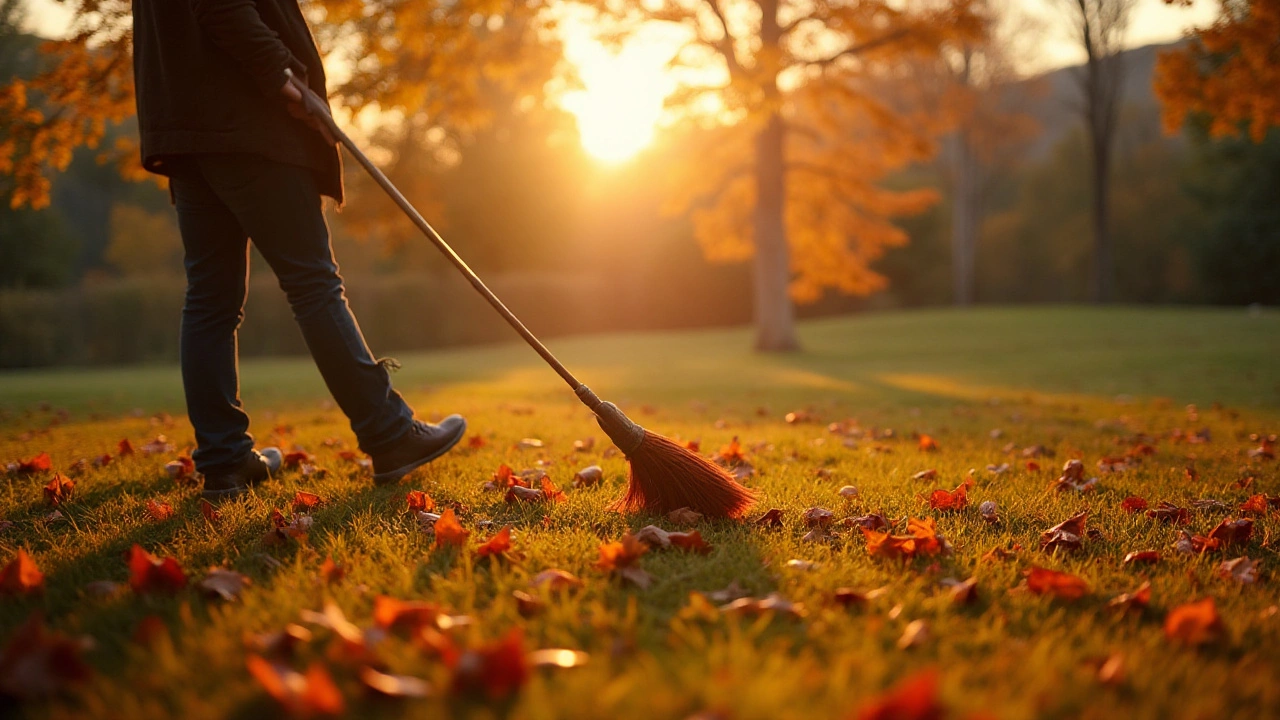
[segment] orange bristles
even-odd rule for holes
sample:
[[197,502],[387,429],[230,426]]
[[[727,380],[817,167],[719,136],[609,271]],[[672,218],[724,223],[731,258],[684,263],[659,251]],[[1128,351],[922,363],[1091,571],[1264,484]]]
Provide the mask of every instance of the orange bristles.
[[643,442],[629,456],[630,474],[627,492],[610,508],[622,512],[643,511],[665,513],[684,507],[688,507],[708,517],[741,518],[756,501],[756,493],[740,484],[721,467],[669,439],[645,430]]

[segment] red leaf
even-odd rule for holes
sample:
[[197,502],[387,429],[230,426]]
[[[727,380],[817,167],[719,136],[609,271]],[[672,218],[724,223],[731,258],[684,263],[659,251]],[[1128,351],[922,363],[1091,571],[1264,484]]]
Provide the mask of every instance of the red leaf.
[[175,512],[172,506],[168,503],[161,501],[152,500],[145,502],[145,509],[148,516],[157,521],[162,521],[167,520],[173,517]]
[[671,544],[682,549],[702,554],[707,554],[713,551],[713,547],[704,541],[698,530],[693,530],[689,532],[672,532],[667,535]]
[[716,456],[717,462],[726,465],[732,466],[745,463],[747,459],[738,440],[737,436],[734,436],[730,443],[721,447]]
[[1055,552],[1059,549],[1072,550],[1072,551],[1080,549],[1084,538],[1087,522],[1088,511],[1086,510],[1071,517],[1059,524],[1043,532],[1041,536],[1041,549],[1048,552]]
[[320,568],[320,576],[326,585],[331,585],[339,583],[345,578],[346,572],[345,568],[335,563],[331,557],[326,557]]
[[446,646],[443,660],[452,673],[452,689],[460,693],[483,691],[489,698],[500,699],[515,693],[528,680],[530,672],[525,655],[522,630],[513,627],[503,638],[474,649],[460,650],[451,644]]
[[274,664],[256,655],[250,655],[245,662],[250,673],[288,714],[298,717],[307,717],[315,715],[339,716],[345,712],[345,702],[328,672],[318,663],[311,665],[305,675],[285,666]]
[[1155,550],[1148,550],[1144,551],[1136,551],[1128,553],[1123,560],[1123,564],[1151,564],[1159,562],[1160,558],[1159,552]]
[[128,438],[126,438],[119,441],[118,446],[118,454],[120,457],[124,457],[133,455],[135,451],[131,442]]
[[541,480],[541,490],[545,499],[554,502],[563,502],[567,499],[565,493],[558,488],[547,476],[543,476]]
[[1185,508],[1180,507],[1166,501],[1162,501],[1154,508],[1146,511],[1146,516],[1169,524],[1184,525],[1190,522],[1190,512]]
[[477,449],[485,447],[487,443],[486,439],[480,435],[473,435],[468,438],[468,448]]
[[599,558],[594,566],[598,569],[610,572],[631,566],[637,562],[649,549],[647,545],[632,534],[626,533],[619,542],[609,542],[601,544],[599,548]]
[[422,491],[418,490],[412,490],[407,493],[406,500],[410,511],[419,512],[432,512],[436,507],[436,503],[429,495]]
[[295,513],[311,510],[325,504],[323,499],[319,495],[303,491],[297,491],[292,502],[292,508]]
[[919,450],[923,452],[935,452],[939,450],[938,443],[930,436],[926,434],[921,434],[918,441]]
[[49,506],[56,507],[71,499],[75,485],[71,480],[59,474],[55,474],[47,485],[43,489],[46,502]]
[[857,720],[940,720],[944,717],[945,711],[938,698],[939,673],[933,669],[927,669],[901,681],[872,702],[861,708],[857,714]]
[[220,523],[221,519],[221,515],[220,511],[216,509],[214,505],[201,497],[200,502],[200,507],[201,513],[205,520],[211,524],[216,525]]
[[1221,636],[1225,630],[1212,597],[1207,597],[1201,600],[1181,605],[1170,610],[1166,618],[1164,629],[1166,637],[1173,641],[1192,646],[1198,646],[1215,640]]
[[0,595],[21,595],[37,593],[43,590],[44,584],[44,576],[36,564],[23,549],[19,547],[14,558],[0,570]]
[[1034,566],[1026,573],[1028,590],[1036,594],[1051,594],[1067,600],[1075,600],[1089,593],[1089,587],[1083,579],[1073,575],[1044,568],[1038,566]]
[[460,548],[465,544],[471,532],[463,529],[452,508],[448,508],[441,515],[434,525],[435,541],[435,548],[439,548],[445,545],[452,545]]
[[476,553],[478,557],[495,556],[501,556],[511,548],[510,533],[511,535],[512,525],[506,525],[493,537],[477,548]]
[[187,585],[187,576],[174,558],[170,557],[159,559],[151,555],[139,545],[134,544],[127,555],[130,572],[130,587],[139,594],[158,592],[176,592]]
[[908,520],[908,535],[891,535],[887,532],[879,532],[865,527],[861,528],[866,540],[869,555],[893,558],[908,558],[920,555],[927,556],[940,554],[944,548],[937,535],[935,521],[931,518]]
[[19,460],[15,472],[21,475],[29,475],[48,471],[52,469],[51,458],[47,452],[42,452],[32,457],[24,460]]
[[1225,518],[1209,533],[1208,538],[1217,542],[1214,547],[1227,547],[1246,543],[1251,538],[1254,522],[1250,519],[1242,519],[1234,520],[1230,518]]
[[967,506],[967,489],[973,485],[973,480],[966,479],[953,491],[948,491],[944,489],[935,489],[928,498],[931,508],[944,511],[961,510]]
[[80,657],[87,643],[45,629],[39,612],[32,614],[24,624],[14,631],[0,655],[0,694],[21,698],[47,697],[87,680],[91,674],[91,669]]
[[1130,593],[1124,593],[1115,597],[1108,602],[1108,607],[1122,611],[1141,611],[1148,607],[1151,599],[1151,586],[1149,582],[1143,582],[1137,589]]
[[1132,514],[1147,509],[1149,505],[1145,499],[1135,496],[1130,496],[1121,502],[1121,508],[1126,512]]
[[303,451],[294,451],[284,455],[283,460],[283,464],[285,468],[295,468],[299,467],[304,463],[312,463],[314,459],[310,453]]
[[435,628],[442,613],[440,608],[435,604],[419,601],[403,601],[384,595],[375,596],[373,615],[374,622],[377,626],[387,630],[397,629],[409,632],[416,632],[424,627]]

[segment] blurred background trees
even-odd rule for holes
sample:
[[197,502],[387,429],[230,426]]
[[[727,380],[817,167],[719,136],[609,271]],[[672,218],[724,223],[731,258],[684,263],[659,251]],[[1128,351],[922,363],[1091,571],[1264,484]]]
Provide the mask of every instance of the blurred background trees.
[[[673,47],[673,88],[662,125],[638,155],[604,161],[584,147],[582,117],[567,109],[562,96],[581,85],[562,45],[563,12],[544,4],[502,5],[315,0],[306,5],[334,70],[331,86],[338,113],[413,200],[537,332],[554,334],[758,323],[761,347],[788,348],[790,317],[945,303],[1078,302],[1093,299],[1096,218],[1093,143],[1079,113],[1081,67],[1027,73],[1024,58],[1050,35],[1071,30],[1063,15],[1029,25],[1009,0],[910,2],[910,13],[867,2],[775,7],[778,54],[762,53],[761,4],[612,4],[599,28],[619,44],[635,38],[644,13],[684,33]],[[22,31],[23,0],[0,0],[0,263],[0,367],[173,359],[181,294],[181,250],[163,184],[135,181],[131,85],[111,53],[127,53],[128,3],[79,2],[70,35],[53,44]],[[1276,303],[1280,230],[1280,149],[1272,103],[1280,94],[1253,38],[1276,22],[1275,0],[1227,3],[1208,37],[1124,51],[1111,150],[1109,233],[1114,260],[1115,302]],[[353,303],[374,346],[387,351],[509,339],[509,332],[357,172],[349,168],[350,203],[329,218]],[[305,351],[270,272],[258,260],[241,345],[246,355]],[[757,244],[764,230],[786,240],[761,257]],[[781,128],[781,155],[761,144],[768,128]],[[771,154],[775,174],[760,172],[763,150]],[[761,182],[775,195],[762,215]],[[778,311],[761,326],[761,303]]]

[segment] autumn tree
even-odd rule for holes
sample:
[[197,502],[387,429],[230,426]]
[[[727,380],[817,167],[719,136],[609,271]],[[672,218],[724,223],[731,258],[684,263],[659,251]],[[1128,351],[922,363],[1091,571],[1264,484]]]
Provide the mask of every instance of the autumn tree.
[[690,211],[696,234],[709,259],[731,261],[752,260],[756,347],[770,352],[797,349],[793,303],[814,301],[827,289],[862,295],[882,287],[885,280],[869,267],[885,248],[904,243],[907,236],[890,222],[892,217],[921,211],[936,199],[932,190],[892,191],[879,185],[889,173],[932,155],[936,120],[905,99],[884,91],[895,77],[906,77],[905,59],[935,56],[945,39],[981,33],[966,1],[919,3],[861,0],[830,2],[823,0],[599,0],[598,6],[626,33],[649,21],[679,26],[687,38],[671,62],[682,84],[668,104],[692,129],[689,151],[673,170],[671,211]]
[[[408,3],[397,0],[302,0],[326,61],[339,70],[340,81],[329,88],[340,117],[354,117],[369,139],[381,141],[381,156],[393,164],[403,142],[422,142],[440,148],[455,144],[488,120],[493,108],[486,105],[485,87],[498,85],[518,100],[538,94],[560,60],[558,45],[547,30],[544,0],[504,3],[487,0],[426,0]],[[8,178],[0,187],[13,207],[47,205],[52,176],[67,167],[77,147],[97,148],[109,126],[134,115],[131,52],[131,0],[64,0],[74,15],[66,37],[42,45],[49,67],[29,81],[15,80],[0,89],[0,174]],[[142,177],[136,142],[125,137],[109,148],[98,148],[102,162],[116,162],[129,177]]]
[[1110,186],[1115,138],[1123,96],[1123,45],[1131,13],[1136,0],[1057,0],[1071,20],[1073,36],[1085,53],[1085,63],[1078,73],[1081,96],[1080,112],[1088,136],[1091,160],[1093,253],[1088,295],[1095,302],[1109,302],[1114,294],[1114,251],[1110,228]]
[[1035,119],[1018,105],[1036,90],[1022,82],[1015,65],[1027,42],[1038,35],[1025,17],[1018,15],[1011,3],[994,0],[980,0],[973,5],[973,12],[985,30],[978,38],[964,37],[947,44],[937,63],[943,110],[954,116],[954,128],[947,136],[940,158],[947,175],[951,214],[950,229],[953,303],[966,306],[975,300],[977,245],[996,166],[1009,160],[1039,129]]
[[[1155,89],[1163,104],[1165,130],[1172,134],[1180,131],[1189,113],[1209,118],[1209,131],[1212,137],[1234,136],[1245,131],[1256,144],[1263,141],[1269,128],[1280,126],[1280,56],[1276,53],[1280,39],[1280,0],[1220,0],[1218,17],[1211,26],[1195,30],[1189,43],[1175,50],[1161,54],[1157,62]],[[1164,0],[1169,4],[1190,6],[1194,0]]]

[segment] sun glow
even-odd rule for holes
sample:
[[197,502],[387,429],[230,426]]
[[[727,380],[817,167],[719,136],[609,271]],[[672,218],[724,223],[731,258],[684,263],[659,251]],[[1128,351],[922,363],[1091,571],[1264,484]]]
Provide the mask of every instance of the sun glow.
[[565,32],[566,54],[576,67],[583,87],[565,93],[561,101],[564,108],[575,116],[584,150],[605,163],[622,163],[634,157],[652,142],[663,114],[663,103],[677,84],[665,66],[677,46],[660,38],[640,36],[633,38],[617,51],[605,47],[593,38],[588,28],[569,26]]

